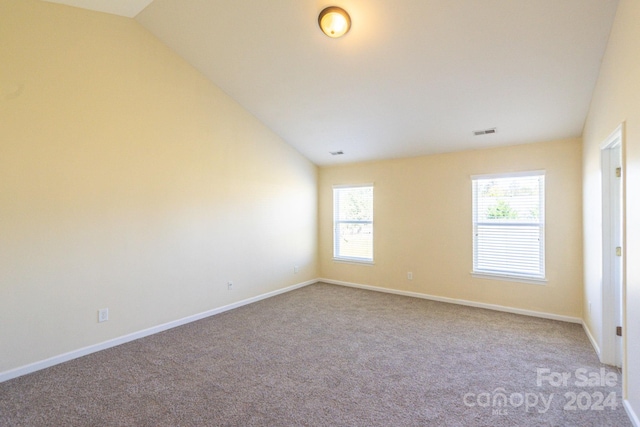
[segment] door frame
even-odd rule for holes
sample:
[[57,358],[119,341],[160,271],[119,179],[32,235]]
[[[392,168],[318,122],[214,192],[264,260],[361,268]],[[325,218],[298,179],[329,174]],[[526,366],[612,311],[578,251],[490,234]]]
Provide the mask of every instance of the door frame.
[[[624,202],[624,123],[622,123],[614,131],[601,145],[602,211],[602,322],[601,353],[600,358],[602,363],[615,366],[621,364],[625,366],[626,362],[625,358],[626,354],[624,335],[626,327],[625,302],[625,292],[626,288],[624,270],[626,254],[624,238],[625,229]],[[619,210],[612,215],[612,200],[611,191],[615,177],[615,169],[612,165],[612,155],[615,148],[620,148],[620,164],[622,168],[622,176],[619,183]],[[617,358],[617,341],[615,331],[616,326],[622,326],[623,330],[620,359]],[[622,258],[619,264],[616,259],[615,248],[618,244],[622,249]],[[619,242],[616,242],[616,229],[620,230]],[[616,223],[615,216],[619,217],[620,224]],[[617,319],[622,320],[620,325]]]

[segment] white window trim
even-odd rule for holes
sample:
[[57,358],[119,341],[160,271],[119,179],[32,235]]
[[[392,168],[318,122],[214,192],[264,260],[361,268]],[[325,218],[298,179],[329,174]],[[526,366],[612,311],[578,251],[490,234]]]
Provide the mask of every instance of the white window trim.
[[530,284],[537,285],[545,285],[548,281],[547,277],[536,279],[538,278],[513,275],[493,273],[483,273],[471,271],[470,273],[473,277],[481,279],[493,280],[497,280]]
[[337,263],[350,264],[375,265],[375,263],[372,259],[371,261],[363,259],[358,258],[340,257],[333,257],[332,260]]
[[332,189],[351,188],[370,187],[374,187],[374,183],[363,183],[359,184],[340,184],[332,185]]
[[[332,259],[335,262],[348,264],[371,265],[375,265],[374,258],[375,253],[372,241],[372,259],[347,257],[339,257],[335,256],[336,250],[336,230],[335,211],[334,211],[332,220],[333,234],[332,250],[334,255]],[[341,184],[332,186],[332,194],[334,189],[354,188],[369,187],[374,188],[374,183],[361,183],[359,184]],[[373,226],[373,216],[371,221],[362,221]],[[335,209],[335,199],[331,202],[334,204],[333,209]],[[343,222],[350,222],[348,221],[340,221]]]
[[[543,269],[543,275],[539,276],[522,274],[523,275],[487,271],[475,270],[477,252],[476,247],[476,237],[472,236],[473,240],[472,247],[472,267],[471,276],[476,278],[508,281],[538,285],[546,285],[548,281],[546,274],[546,190],[546,170],[533,170],[531,171],[509,172],[505,173],[485,174],[471,175],[472,185],[474,180],[483,179],[498,179],[524,177],[542,176],[545,177],[545,187],[543,192],[541,201],[543,216],[541,237],[541,262]],[[475,201],[472,199],[472,221],[473,233],[475,234],[476,219],[475,214]]]
[[531,171],[508,172],[504,173],[484,174],[471,175],[471,180],[480,179],[488,179],[507,178],[511,178],[533,176],[546,176],[546,170],[533,170]]

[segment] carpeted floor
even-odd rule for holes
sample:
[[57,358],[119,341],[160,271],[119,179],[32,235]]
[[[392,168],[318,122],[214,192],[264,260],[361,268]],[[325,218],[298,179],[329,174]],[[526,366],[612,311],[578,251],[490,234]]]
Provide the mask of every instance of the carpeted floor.
[[317,283],[304,288],[0,384],[0,426],[529,426],[631,426],[621,402],[621,379],[617,370],[601,365],[580,325],[559,322]]

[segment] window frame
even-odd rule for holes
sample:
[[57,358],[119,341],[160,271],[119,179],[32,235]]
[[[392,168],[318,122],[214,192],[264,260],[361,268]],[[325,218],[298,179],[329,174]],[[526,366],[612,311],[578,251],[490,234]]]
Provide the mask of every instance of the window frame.
[[[477,175],[471,175],[472,187],[472,267],[471,276],[481,278],[503,280],[543,285],[548,282],[546,275],[546,170],[533,170],[519,172]],[[508,223],[509,226],[518,227],[528,227],[535,226],[539,228],[539,273],[535,274],[523,271],[519,272],[478,268],[478,226],[506,226],[506,222],[498,223],[494,222],[490,223],[478,221],[478,208],[477,185],[478,181],[483,180],[518,178],[526,178],[529,177],[541,177],[538,205],[539,211],[539,221],[535,222]]]
[[[373,195],[374,189],[374,183],[365,183],[361,184],[332,185],[333,207],[333,261],[337,262],[363,264],[374,265],[374,199]],[[336,191],[351,189],[358,189],[361,188],[371,188],[372,193],[371,200],[371,220],[342,220],[337,218],[338,206],[337,204]],[[339,251],[340,243],[339,224],[371,224],[371,258],[340,256]]]

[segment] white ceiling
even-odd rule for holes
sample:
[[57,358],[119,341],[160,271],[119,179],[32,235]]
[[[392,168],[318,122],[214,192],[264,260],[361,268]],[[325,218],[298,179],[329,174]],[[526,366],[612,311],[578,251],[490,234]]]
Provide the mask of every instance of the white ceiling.
[[[618,0],[228,0],[155,0],[134,18],[179,54],[294,147],[318,165],[429,154],[477,148],[544,141],[581,135]],[[343,7],[352,15],[352,30],[342,39],[329,39],[318,29],[317,14],[329,4]],[[150,0],[61,0],[97,10],[98,5],[129,3],[134,9],[143,9]],[[496,127],[495,135],[474,136],[472,131]],[[344,156],[330,156],[329,151],[344,150]]]
[[154,0],[43,0],[48,2],[57,3],[98,11],[133,18]]

